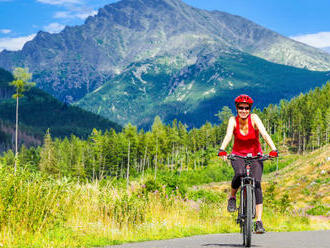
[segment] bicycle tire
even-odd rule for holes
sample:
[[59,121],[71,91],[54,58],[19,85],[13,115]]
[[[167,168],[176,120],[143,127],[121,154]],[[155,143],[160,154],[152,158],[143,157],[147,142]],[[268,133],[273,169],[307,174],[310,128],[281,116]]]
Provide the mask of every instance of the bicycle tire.
[[251,246],[252,232],[252,192],[252,188],[250,184],[246,185],[246,218],[244,222],[245,235],[245,242],[244,242],[246,247],[250,247]]
[[241,190],[240,203],[240,209],[239,213],[240,219],[240,226],[243,239],[243,246],[245,246],[246,238],[245,222],[246,210],[246,192],[244,187],[243,186]]

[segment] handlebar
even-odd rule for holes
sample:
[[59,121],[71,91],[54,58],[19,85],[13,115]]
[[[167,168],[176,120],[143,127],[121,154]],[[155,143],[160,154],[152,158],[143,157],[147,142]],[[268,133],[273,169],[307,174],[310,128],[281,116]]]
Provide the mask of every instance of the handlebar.
[[243,156],[232,154],[230,154],[226,157],[231,160],[237,160],[235,159],[240,158],[246,160],[255,160],[264,161],[266,160],[276,158],[271,156],[270,156],[266,154],[259,154],[256,156],[252,156],[252,154],[248,154],[247,156]]

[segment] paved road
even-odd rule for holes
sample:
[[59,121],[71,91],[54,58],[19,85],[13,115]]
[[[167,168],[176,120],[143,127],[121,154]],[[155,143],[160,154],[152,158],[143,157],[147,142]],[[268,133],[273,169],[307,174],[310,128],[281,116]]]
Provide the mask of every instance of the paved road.
[[[252,243],[252,247],[265,248],[330,248],[330,230],[325,231],[296,232],[274,233],[271,232],[261,235],[253,235]],[[237,233],[233,234],[220,234],[196,236],[186,238],[156,241],[152,241],[137,243],[132,243],[128,244],[103,247],[106,248],[221,248],[242,247],[241,235]]]

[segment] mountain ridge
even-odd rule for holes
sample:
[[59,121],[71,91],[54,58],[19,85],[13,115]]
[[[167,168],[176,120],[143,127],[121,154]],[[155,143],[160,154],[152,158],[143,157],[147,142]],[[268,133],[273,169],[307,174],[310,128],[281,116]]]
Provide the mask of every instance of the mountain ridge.
[[81,107],[124,125],[129,122],[140,127],[148,129],[152,123],[154,116],[158,115],[167,123],[174,119],[178,119],[190,127],[199,127],[207,121],[214,123],[218,122],[217,114],[225,104],[233,109],[233,98],[243,92],[252,96],[256,101],[255,106],[261,109],[271,103],[277,103],[282,99],[288,99],[296,96],[298,92],[306,92],[314,87],[321,86],[330,78],[330,73],[310,71],[303,69],[276,64],[236,50],[226,54],[212,54],[202,57],[194,64],[181,69],[173,68],[168,72],[169,68],[164,64],[165,58],[158,58],[158,60],[147,60],[143,62],[134,63],[119,75],[95,91],[87,95],[75,104]]
[[28,66],[33,73],[38,87],[46,91],[62,101],[70,103],[77,101],[103,84],[122,72],[129,64],[158,56],[179,57],[182,61],[181,68],[194,63],[200,55],[211,50],[220,51],[226,51],[232,48],[258,56],[273,62],[321,70],[330,70],[330,55],[317,49],[295,42],[244,18],[219,11],[210,11],[198,9],[190,6],[179,0],[124,0],[102,7],[96,16],[88,17],[83,25],[68,27],[58,34],[51,34],[44,32],[39,32],[33,40],[26,43],[22,50],[17,52],[4,51],[0,53],[0,67],[10,70],[16,66]]

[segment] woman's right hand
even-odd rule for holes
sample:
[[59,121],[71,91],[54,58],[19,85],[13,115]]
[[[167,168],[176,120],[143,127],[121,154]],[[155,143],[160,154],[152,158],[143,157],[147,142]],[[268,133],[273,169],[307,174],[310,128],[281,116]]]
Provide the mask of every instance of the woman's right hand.
[[227,161],[227,152],[225,150],[221,149],[219,149],[218,154],[219,158],[220,157],[225,161]]

